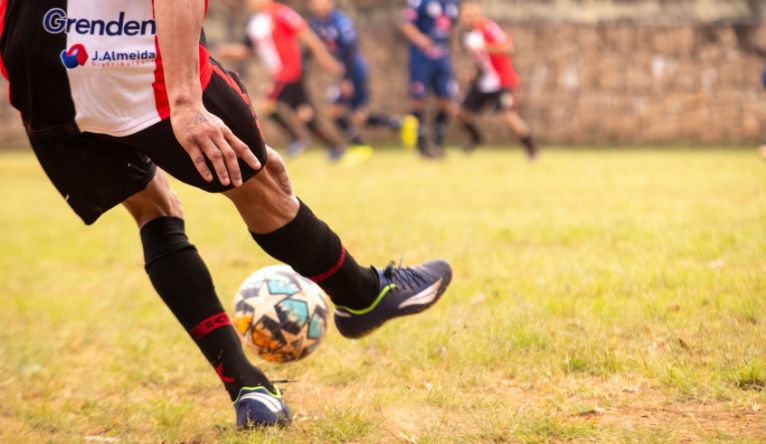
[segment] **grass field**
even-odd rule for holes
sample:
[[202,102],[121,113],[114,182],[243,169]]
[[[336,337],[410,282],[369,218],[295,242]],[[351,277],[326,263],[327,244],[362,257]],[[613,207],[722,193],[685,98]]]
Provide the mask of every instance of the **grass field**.
[[[423,163],[406,152],[382,152],[368,165],[349,171],[327,166],[316,152],[289,164],[294,183],[301,197],[337,230],[357,259],[382,265],[391,260],[414,263],[440,255],[452,261],[455,271],[453,286],[440,304],[421,316],[394,322],[366,340],[347,341],[331,330],[320,350],[306,361],[286,366],[261,364],[273,378],[296,380],[282,387],[297,417],[289,431],[244,434],[233,431],[233,409],[213,372],[151,288],[143,272],[138,234],[123,209],[116,209],[92,228],[83,227],[51,186],[29,153],[0,154],[0,333],[0,443],[153,442],[177,443],[346,442],[766,442],[766,165],[750,151],[724,150],[553,150],[532,166],[516,151],[482,151],[469,158],[455,152],[446,163]],[[208,262],[226,307],[244,276],[273,262],[255,247],[227,201],[178,185],[186,210],[190,236]]]

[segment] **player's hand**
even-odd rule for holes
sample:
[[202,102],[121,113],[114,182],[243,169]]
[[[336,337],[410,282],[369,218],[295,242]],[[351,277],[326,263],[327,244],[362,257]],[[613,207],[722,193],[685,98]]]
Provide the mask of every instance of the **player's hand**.
[[353,82],[347,79],[342,80],[340,86],[341,97],[346,98],[353,96],[355,90]]
[[175,137],[186,151],[203,179],[208,182],[212,182],[214,178],[205,160],[209,159],[221,184],[225,186],[231,185],[238,187],[242,185],[242,175],[238,162],[238,158],[243,159],[247,165],[256,170],[261,168],[260,162],[247,145],[234,135],[221,119],[207,111],[201,103],[173,108],[171,112],[171,123]]

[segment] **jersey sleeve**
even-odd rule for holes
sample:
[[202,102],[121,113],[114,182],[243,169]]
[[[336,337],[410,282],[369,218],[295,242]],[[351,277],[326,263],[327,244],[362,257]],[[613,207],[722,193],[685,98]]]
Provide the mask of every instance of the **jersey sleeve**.
[[403,19],[404,21],[409,23],[416,24],[419,18],[420,14],[420,9],[422,5],[422,0],[408,0],[407,6],[404,12]]
[[346,49],[354,50],[357,46],[359,42],[359,38],[355,26],[350,18],[344,15],[340,15],[336,25],[339,32],[339,37],[338,41],[341,46]]
[[275,15],[276,20],[286,28],[290,33],[294,35],[298,34],[307,28],[308,26],[305,20],[295,11],[287,7],[283,7]]
[[492,22],[488,22],[483,28],[483,33],[487,42],[494,44],[502,44],[509,43],[511,40],[507,33],[496,23]]

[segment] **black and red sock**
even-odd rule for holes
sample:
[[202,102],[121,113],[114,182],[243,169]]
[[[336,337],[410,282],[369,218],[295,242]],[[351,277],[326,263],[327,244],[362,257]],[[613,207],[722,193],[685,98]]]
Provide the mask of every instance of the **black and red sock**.
[[317,283],[328,295],[334,304],[353,309],[363,309],[368,307],[374,302],[379,290],[378,274],[372,269],[361,267],[342,245],[338,236],[323,222],[317,218],[303,202],[295,218],[283,227],[269,234],[261,234],[251,233],[253,238],[269,255],[291,266],[295,271]]
[[272,391],[273,387],[267,377],[249,362],[243,351],[239,336],[233,327],[216,294],[210,273],[193,245],[189,242],[184,230],[184,220],[172,217],[161,217],[151,221],[141,229],[141,239],[143,244],[147,274],[160,296],[192,338],[219,376],[232,400],[236,399],[241,388],[263,386]]
[[441,147],[444,143],[449,126],[450,116],[448,111],[440,109],[437,113],[434,118],[434,131],[433,140],[436,145]]

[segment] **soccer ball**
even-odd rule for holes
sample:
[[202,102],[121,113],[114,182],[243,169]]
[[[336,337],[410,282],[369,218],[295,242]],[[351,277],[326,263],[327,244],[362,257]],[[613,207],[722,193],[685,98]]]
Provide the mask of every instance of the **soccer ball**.
[[327,327],[328,305],[321,289],[313,282],[299,275],[288,266],[279,265],[267,267],[259,270],[246,279],[235,296],[234,326],[244,338],[244,342],[253,348],[261,358],[271,362],[283,363],[300,360],[312,353],[319,345]]

